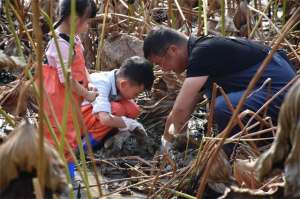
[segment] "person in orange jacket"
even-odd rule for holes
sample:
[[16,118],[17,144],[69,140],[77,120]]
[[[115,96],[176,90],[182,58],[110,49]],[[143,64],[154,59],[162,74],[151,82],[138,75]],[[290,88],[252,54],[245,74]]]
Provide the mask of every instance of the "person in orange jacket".
[[[83,46],[78,35],[80,33],[86,32],[88,28],[88,19],[96,16],[96,6],[94,0],[76,0],[76,31],[74,40],[75,42],[71,55],[69,55],[70,43],[70,37],[69,35],[71,26],[70,22],[71,4],[71,0],[61,0],[59,6],[60,19],[54,26],[57,37],[58,49],[53,37],[49,42],[46,51],[46,56],[45,63],[43,67],[44,85],[44,107],[45,114],[49,117],[51,125],[60,142],[61,140],[61,133],[55,121],[56,119],[61,126],[63,123],[63,116],[65,109],[66,93],[65,84],[66,80],[63,73],[63,67],[67,70],[71,71],[70,78],[70,87],[72,91],[71,98],[69,101],[68,111],[66,117],[66,122],[67,128],[64,136],[66,140],[75,151],[77,146],[76,137],[76,133],[74,125],[74,120],[72,112],[72,104],[75,104],[77,121],[80,121],[81,117],[80,112],[80,106],[83,100],[94,101],[98,93],[93,91],[88,91],[88,76],[83,53]],[[71,178],[74,179],[75,173],[75,164],[65,144],[64,153],[66,160],[67,158]],[[45,125],[45,135],[50,143],[54,145],[54,141],[46,124]],[[71,56],[71,61],[70,66],[68,69],[69,56]],[[72,99],[74,103],[70,103]]]
[[[142,125],[136,119],[140,112],[138,105],[132,100],[145,90],[150,90],[153,84],[154,79],[153,66],[149,61],[142,57],[135,56],[125,60],[122,64],[120,68],[107,72],[101,72],[90,74],[90,80],[94,87],[98,90],[99,94],[96,99],[96,100],[90,103],[84,102],[81,109],[91,144],[93,148],[100,144],[101,146],[106,138],[113,135],[113,129],[118,128],[122,131],[123,130],[133,131],[135,128],[139,128],[145,131]],[[84,148],[86,151],[86,141],[84,140]]]

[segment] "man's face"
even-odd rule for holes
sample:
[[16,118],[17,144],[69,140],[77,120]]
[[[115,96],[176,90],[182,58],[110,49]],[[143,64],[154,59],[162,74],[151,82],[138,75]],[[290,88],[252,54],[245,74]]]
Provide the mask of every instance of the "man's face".
[[181,73],[184,71],[185,67],[183,56],[177,46],[176,46],[173,45],[169,46],[163,56],[156,55],[152,55],[149,57],[149,61],[156,65],[159,65],[162,69],[164,71],[173,71],[176,73]]

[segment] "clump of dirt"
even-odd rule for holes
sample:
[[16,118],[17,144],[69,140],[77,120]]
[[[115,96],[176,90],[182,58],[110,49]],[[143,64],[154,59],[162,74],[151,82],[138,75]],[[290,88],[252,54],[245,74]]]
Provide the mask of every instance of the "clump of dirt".
[[123,132],[122,131],[105,141],[104,145],[101,149],[97,151],[95,155],[100,158],[104,159],[113,157],[117,157],[134,156],[136,155],[147,159],[152,158],[157,148],[156,145],[151,137],[146,135],[142,133],[137,129],[132,132],[127,131]]
[[0,85],[4,85],[9,83],[15,80],[16,80],[17,77],[15,75],[8,71],[3,69],[1,69],[0,72]]

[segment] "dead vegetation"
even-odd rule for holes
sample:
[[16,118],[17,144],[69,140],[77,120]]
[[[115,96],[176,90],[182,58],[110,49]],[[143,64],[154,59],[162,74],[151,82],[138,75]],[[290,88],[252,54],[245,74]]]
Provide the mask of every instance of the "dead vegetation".
[[[10,134],[5,142],[0,147],[0,175],[1,173],[0,184],[1,189],[0,196],[2,198],[34,198],[34,192],[40,192],[35,184],[37,182],[37,163],[39,155],[38,139],[38,135],[35,128],[27,122],[22,124],[12,132]],[[42,156],[44,159],[44,175],[46,180],[45,184],[46,192],[46,197],[50,198],[51,194],[67,194],[67,185],[63,162],[61,160],[57,153],[49,144],[45,144],[45,152]]]
[[[228,138],[226,131],[214,136],[213,116],[208,115],[207,101],[201,102],[188,123],[189,139],[179,138],[170,156],[159,155],[160,140],[166,117],[174,102],[183,78],[171,73],[165,73],[155,68],[156,80],[151,93],[139,97],[137,101],[144,108],[140,120],[144,125],[149,136],[140,140],[140,134],[124,135],[107,140],[103,149],[99,150],[91,160],[97,165],[98,172],[110,179],[99,183],[88,183],[90,187],[99,187],[106,190],[104,194],[95,191],[94,196],[110,196],[115,193],[128,195],[139,193],[148,198],[170,198],[174,196],[186,198],[201,197],[205,198],[221,196],[225,198],[281,198],[288,195],[297,197],[299,187],[297,170],[299,166],[297,156],[297,126],[299,118],[298,111],[298,89],[296,84],[283,107],[278,127],[273,125],[265,113],[270,102],[276,98],[276,93],[257,113],[245,112],[237,115],[238,107],[233,111],[234,117],[229,126],[242,125],[242,132]],[[96,2],[99,8],[97,17],[92,21],[90,30],[82,36],[87,66],[91,70],[110,70],[118,67],[125,58],[134,55],[142,55],[142,42],[145,35],[154,25],[165,24],[189,34],[203,35],[208,33],[218,35],[243,36],[257,40],[270,46],[284,48],[295,67],[300,69],[300,57],[299,0],[282,0],[269,1],[227,0],[225,8],[222,0],[204,1],[185,0],[181,1],[162,0],[144,1],[105,0]],[[6,10],[4,0],[1,6],[0,35],[0,70],[15,81],[1,81],[0,93],[1,129],[11,126],[14,128],[22,118],[31,118],[37,126],[37,105],[36,94],[31,85],[33,78],[31,61],[36,59],[31,10],[32,2],[28,3],[21,0],[8,2]],[[255,178],[256,174],[253,164],[260,155],[267,150],[259,160],[261,178],[270,172],[274,166],[287,166],[284,174],[274,172],[262,182]],[[40,6],[55,22],[57,1],[40,1]],[[220,149],[223,143],[236,143],[236,149],[229,160]],[[268,150],[271,144],[261,146],[256,143],[265,139],[263,135],[270,132],[276,137],[274,145]],[[14,146],[14,137],[0,146],[0,163],[4,163],[1,158],[5,158],[3,147]],[[43,48],[45,46],[47,38],[45,33],[49,31],[45,19],[41,17],[40,24],[44,35]],[[29,172],[37,168],[34,154],[30,156],[21,156],[31,163]],[[26,140],[34,147],[33,151],[37,150],[36,138],[30,132]],[[240,118],[244,115],[251,115],[249,121],[242,123]],[[278,93],[296,83],[299,75]],[[47,182],[48,188],[55,192],[52,182]],[[6,172],[7,166],[0,166],[1,172]],[[248,122],[254,118],[258,119],[255,124]],[[17,153],[11,156],[21,161]],[[19,151],[28,151],[28,148],[20,148]],[[260,126],[259,130],[254,130],[256,126]],[[287,183],[283,184],[283,175]],[[284,146],[280,145],[283,140]]]

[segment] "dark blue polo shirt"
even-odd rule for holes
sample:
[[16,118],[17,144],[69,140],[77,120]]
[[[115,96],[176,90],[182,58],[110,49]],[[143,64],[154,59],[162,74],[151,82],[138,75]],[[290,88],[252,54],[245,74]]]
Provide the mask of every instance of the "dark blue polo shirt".
[[[208,76],[208,81],[205,86],[206,89],[211,90],[211,83],[215,82],[224,89],[227,93],[244,90],[246,89],[249,83],[269,51],[270,48],[261,44],[249,40],[238,38],[230,38],[222,37],[208,36],[198,38],[194,37],[190,37],[188,41],[188,51],[189,57],[187,69],[187,77]],[[272,87],[277,90],[286,84],[291,78],[295,76],[295,73],[291,66],[277,53],[275,53],[274,58],[266,68],[261,78],[257,83],[259,87],[268,78],[272,78]]]

